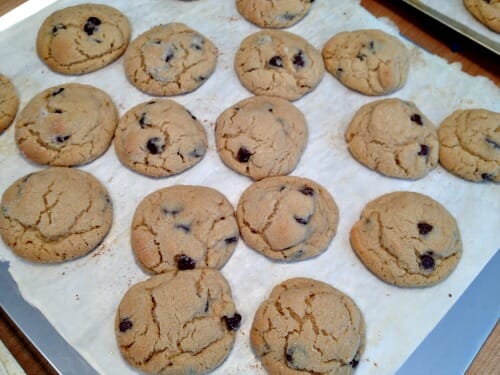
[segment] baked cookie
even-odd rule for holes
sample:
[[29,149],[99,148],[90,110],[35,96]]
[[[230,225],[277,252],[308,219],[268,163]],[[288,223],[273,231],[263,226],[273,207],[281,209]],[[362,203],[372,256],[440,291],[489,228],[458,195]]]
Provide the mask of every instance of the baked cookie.
[[56,166],[74,166],[90,162],[102,155],[108,148],[112,140],[114,132],[118,122],[118,112],[112,100],[105,92],[92,86],[74,83],[70,83],[49,88],[36,95],[21,111],[16,122],[15,136],[17,144],[24,155],[35,163]]
[[254,183],[244,191],[239,201],[236,214],[241,235],[246,244],[264,255],[274,260],[291,261],[303,260],[317,255],[325,250],[335,235],[338,223],[338,209],[334,200],[327,190],[312,180],[293,176],[279,176],[266,178]]
[[161,96],[168,96],[182,94],[193,91],[203,84],[211,75],[215,69],[217,58],[217,49],[213,43],[203,35],[181,23],[171,23],[157,26],[145,32],[132,41],[124,56],[125,72],[130,82],[139,89],[146,93]]
[[403,87],[407,79],[409,68],[410,52],[399,39],[380,30],[371,29],[342,32],[335,35],[327,41],[323,48],[322,53],[326,70],[339,80],[343,85],[366,95],[382,95],[391,93]]
[[461,256],[462,248],[459,229],[455,220],[443,206],[428,196],[413,192],[393,192],[382,196],[368,203],[362,211],[360,218],[354,225],[350,232],[351,245],[355,252],[368,269],[385,282],[402,287],[423,287],[436,284],[448,276],[456,266]]
[[4,75],[0,74],[0,134],[7,129],[14,119],[18,109],[19,101],[15,88],[10,80]]
[[199,268],[222,268],[235,249],[239,236],[239,232],[233,208],[227,199],[219,192],[209,187],[199,186],[176,185],[156,191],[144,198],[136,209],[131,226],[131,239],[132,247],[140,264],[149,272],[162,273],[166,271]]
[[483,24],[495,32],[500,33],[500,0],[463,0],[464,4],[467,10],[478,20]]
[[359,361],[365,347],[365,325],[362,313],[351,298],[328,284],[308,278],[291,278],[274,287],[270,296],[259,307],[254,318],[250,334],[250,338],[253,349],[270,375],[276,374],[285,375],[310,374],[352,374]]
[[324,69],[321,53],[300,36],[281,30],[262,30],[247,37],[243,40],[235,56],[235,69],[239,79],[243,86],[256,95],[262,95],[277,96],[289,100],[296,100],[314,89],[323,77]]
[[221,158],[228,167],[242,174],[257,180],[270,176],[285,175],[291,172],[297,164],[307,143],[308,132],[306,119],[300,110],[286,100],[278,97],[256,96],[241,101],[228,108],[217,118],[215,133],[217,149]]
[[232,299],[230,286],[220,272],[214,269],[172,271],[156,275],[145,281],[135,284],[126,292],[119,305],[116,317],[115,331],[120,351],[128,363],[146,373],[167,375],[188,374],[205,374],[220,365],[228,355],[233,345],[241,320],[241,315],[237,313]]
[[465,179],[473,181],[487,181],[500,182],[500,114],[485,109],[456,110],[442,122],[438,130],[438,134],[440,146],[439,153],[439,162],[450,172]]
[[154,177],[162,177],[179,173],[191,167],[200,161],[204,157],[207,147],[207,138],[204,128],[191,112],[181,105],[169,99],[158,99],[137,105],[129,110],[122,116],[116,129],[114,142],[115,150],[121,162],[129,168],[142,174]]
[[36,44],[38,54],[42,61],[54,71],[59,73],[76,75],[95,71],[109,64],[119,58],[125,51],[129,43],[131,31],[127,17],[115,8],[102,4],[91,4],[87,3],[69,7],[56,11],[46,18],[38,32]]
[[304,18],[308,12],[314,0],[276,0],[272,1],[266,0],[236,0],[236,5],[239,12],[242,16],[251,22],[263,28],[284,28],[292,26]]
[[91,174],[77,169],[54,167],[30,174],[14,182],[4,193],[2,197],[0,219],[0,233],[5,243],[18,255],[33,262],[48,263],[61,262],[85,255],[98,246],[110,229],[113,217],[111,200],[105,187]]
[[408,179],[415,179],[422,178],[438,164],[439,145],[436,129],[429,119],[412,103],[395,98],[378,100],[364,105],[356,112],[345,133],[345,138],[350,152],[354,158],[367,167],[387,176]]

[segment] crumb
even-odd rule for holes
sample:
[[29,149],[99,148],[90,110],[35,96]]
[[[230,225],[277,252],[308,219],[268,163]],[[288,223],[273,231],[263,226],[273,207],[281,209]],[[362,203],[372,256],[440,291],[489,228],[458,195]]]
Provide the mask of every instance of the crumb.
[[451,298],[452,296],[452,294],[450,293],[448,293],[448,297]]

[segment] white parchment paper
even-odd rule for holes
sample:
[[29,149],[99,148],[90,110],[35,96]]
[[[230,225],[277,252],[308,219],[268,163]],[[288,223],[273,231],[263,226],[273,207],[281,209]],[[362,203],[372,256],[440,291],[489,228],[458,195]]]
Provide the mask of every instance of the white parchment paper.
[[[363,312],[367,325],[367,344],[356,374],[390,374],[397,369],[432,329],[500,246],[500,186],[489,183],[472,183],[453,176],[439,166],[426,177],[417,181],[406,181],[385,177],[363,167],[350,156],[344,141],[344,132],[355,111],[362,105],[375,99],[346,89],[327,73],[316,89],[294,103],[305,114],[309,129],[309,141],[300,163],[292,174],[313,179],[329,190],[339,206],[340,220],[337,234],[326,252],[313,259],[290,264],[272,262],[239,242],[233,255],[222,270],[231,285],[236,306],[244,318],[233,349],[226,362],[213,373],[222,374],[265,374],[249,345],[249,330],[257,307],[276,284],[291,277],[310,277],[327,282],[351,296]],[[0,242],[0,259],[10,261],[10,270],[25,299],[41,310],[64,338],[102,374],[136,374],[121,357],[115,340],[114,321],[116,308],[126,290],[133,284],[148,277],[136,263],[131,249],[129,228],[136,206],[146,195],[160,188],[177,184],[206,185],[224,193],[235,207],[242,192],[253,181],[228,169],[219,159],[214,144],[214,123],[218,115],[231,104],[252,95],[240,85],[233,68],[234,54],[244,37],[259,30],[239,15],[232,0],[202,0],[189,2],[174,0],[121,1],[111,0],[105,3],[122,10],[131,20],[133,37],[160,23],[183,22],[209,37],[219,48],[219,60],[214,74],[195,92],[173,98],[189,109],[203,124],[209,137],[209,150],[203,160],[190,170],[170,178],[152,179],[135,173],[120,165],[112,146],[100,159],[79,168],[95,175],[109,190],[114,206],[114,221],[110,233],[96,250],[83,258],[57,265],[32,264],[16,257],[4,244]],[[442,203],[457,219],[462,234],[464,250],[463,257],[450,277],[437,286],[423,289],[402,289],[383,283],[366,270],[350,248],[349,231],[367,202],[383,194],[397,190],[417,191],[428,195]],[[110,94],[122,115],[129,108],[151,98],[135,89],[125,78],[122,59],[99,71],[76,77],[60,75],[52,72],[40,62],[36,54],[35,43],[38,27],[51,12],[79,1],[61,0],[0,34],[0,71],[11,78],[18,91],[22,107],[36,94],[45,88],[68,82],[79,82],[96,86]],[[459,68],[406,42],[411,51],[411,70],[406,86],[391,96],[413,101],[437,125],[455,109],[481,107],[500,112],[500,91],[487,78],[467,76]],[[372,16],[355,1],[324,0],[315,2],[306,19],[288,30],[302,36],[319,49],[337,32],[365,28],[378,28],[397,35],[397,30]],[[31,163],[21,156],[14,142],[14,125],[0,136],[0,188],[2,192],[18,178],[45,167]]]

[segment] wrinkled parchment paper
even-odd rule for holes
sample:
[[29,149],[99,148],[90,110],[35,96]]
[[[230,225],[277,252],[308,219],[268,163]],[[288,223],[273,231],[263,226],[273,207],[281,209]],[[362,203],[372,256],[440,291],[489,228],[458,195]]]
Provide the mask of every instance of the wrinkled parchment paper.
[[[367,325],[367,344],[356,374],[389,374],[395,371],[433,328],[500,246],[500,189],[499,185],[468,182],[452,175],[439,166],[422,180],[406,181],[385,177],[365,168],[350,156],[343,138],[344,132],[355,111],[362,105],[375,99],[346,89],[327,73],[316,89],[294,103],[305,114],[309,129],[309,142],[298,166],[292,174],[313,179],[329,190],[339,206],[340,220],[337,234],[326,251],[316,258],[291,264],[275,263],[250,249],[240,240],[233,255],[222,270],[231,285],[235,303],[243,319],[234,347],[227,360],[213,373],[222,374],[265,374],[249,345],[249,331],[255,311],[276,284],[291,277],[310,277],[327,282],[351,296],[363,312]],[[220,160],[215,150],[214,123],[218,115],[230,105],[251,95],[239,82],[233,70],[234,55],[243,37],[260,29],[246,21],[238,14],[233,0],[202,0],[189,2],[174,0],[154,0],[131,2],[113,0],[105,2],[121,10],[131,20],[133,37],[160,23],[183,22],[210,38],[220,50],[216,71],[198,91],[173,98],[188,108],[204,124],[209,140],[209,149],[203,160],[191,169],[170,178],[152,179],[135,173],[120,165],[112,146],[102,157],[80,168],[95,175],[109,190],[114,206],[114,223],[108,236],[95,251],[80,259],[57,265],[32,264],[16,257],[4,244],[0,242],[0,259],[10,261],[10,270],[25,299],[41,310],[58,331],[98,371],[104,374],[132,374],[137,372],[125,363],[116,344],[114,330],[115,310],[124,293],[131,285],[148,277],[135,261],[131,248],[129,228],[135,208],[146,195],[158,189],[177,184],[206,185],[223,192],[235,207],[242,192],[253,181],[228,169]],[[424,289],[404,289],[388,285],[377,279],[362,265],[350,247],[348,233],[366,203],[380,195],[396,190],[408,190],[424,193],[439,201],[457,218],[463,240],[464,254],[454,273],[439,285]],[[122,115],[131,107],[150,98],[133,87],[125,77],[122,58],[104,69],[81,76],[64,76],[52,72],[40,62],[36,54],[35,43],[38,27],[51,12],[79,1],[61,0],[0,34],[0,71],[12,79],[20,96],[21,108],[36,94],[45,88],[68,82],[79,82],[96,86],[110,94]],[[481,107],[500,112],[500,92],[492,82],[482,77],[474,78],[461,72],[459,65],[451,65],[404,40],[411,50],[411,70],[406,86],[391,96],[413,101],[437,125],[455,109]],[[365,28],[378,28],[397,35],[397,30],[372,16],[355,1],[323,0],[314,3],[310,12],[303,21],[288,30],[304,37],[319,50],[336,32]],[[14,125],[0,136],[0,188],[2,192],[18,178],[45,167],[31,163],[21,156],[14,142]]]

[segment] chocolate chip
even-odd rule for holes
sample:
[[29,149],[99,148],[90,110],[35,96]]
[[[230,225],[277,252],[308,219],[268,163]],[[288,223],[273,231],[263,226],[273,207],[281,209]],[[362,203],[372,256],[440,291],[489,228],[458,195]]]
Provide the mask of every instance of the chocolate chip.
[[283,66],[283,62],[281,57],[279,56],[273,56],[269,61],[269,65],[276,67],[282,68]]
[[369,49],[373,50],[374,48],[374,41],[370,41],[368,46],[369,48]]
[[196,263],[193,259],[188,256],[184,254],[180,254],[175,256],[174,259],[175,260],[177,264],[177,268],[180,270],[190,270],[195,268]]
[[293,354],[293,349],[289,348],[286,351],[285,356],[286,360],[289,364],[293,364],[294,363]]
[[299,191],[303,194],[307,196],[314,196],[314,189],[310,187],[306,186]]
[[165,62],[169,62],[174,58],[174,54],[172,50],[169,50],[165,58]]
[[293,56],[293,61],[292,59],[293,65],[300,67],[304,67],[305,65],[305,61],[303,57],[303,53],[300,49],[299,52],[297,54]]
[[161,139],[157,137],[154,137],[149,139],[146,146],[149,152],[154,155],[161,153],[164,151],[165,146],[162,140],[163,139]]
[[299,223],[299,224],[306,225],[308,224],[309,220],[309,218],[304,218],[296,216],[294,216],[295,221]]
[[338,76],[342,75],[343,71],[343,69],[341,68],[337,68],[336,71],[336,75]]
[[191,230],[190,226],[183,224],[176,224],[175,227],[176,229],[180,229],[184,231],[185,233],[189,233]]
[[425,222],[419,222],[417,225],[418,228],[421,235],[425,235],[432,231],[433,227],[433,226]]
[[54,91],[53,91],[51,95],[54,96],[58,95],[59,94],[64,91],[64,88],[60,88],[58,89]]
[[199,81],[203,81],[207,78],[206,77],[199,75],[201,76],[198,76],[196,80]]
[[429,151],[429,147],[426,145],[420,145],[420,151],[418,153],[419,156],[424,156],[428,155]]
[[51,112],[54,113],[60,114],[64,112],[63,111],[59,109],[55,109]]
[[204,310],[205,313],[209,311],[209,300],[207,299]]
[[52,29],[52,34],[56,35],[55,34],[59,31],[58,30],[62,29],[66,29],[66,26],[65,26],[61,24],[56,24],[58,25],[54,25]]
[[140,127],[144,129],[145,127],[149,127],[152,125],[146,122],[146,113],[142,113],[140,118],[139,121]]
[[67,141],[70,137],[70,135],[58,135],[60,136],[55,136],[55,138],[54,138],[57,143],[63,143]]
[[190,115],[193,120],[197,120],[197,118],[188,110],[186,110],[189,115]]
[[237,159],[238,161],[242,163],[247,163],[252,155],[250,151],[243,147],[242,147],[238,150]]
[[203,157],[202,156],[204,155],[204,151],[202,149],[201,151],[197,149],[195,149],[193,150],[188,154],[192,157],[197,158]]
[[241,321],[242,318],[240,314],[236,313],[231,317],[224,316],[223,319],[224,319],[228,330],[235,331],[239,328]]
[[431,256],[432,252],[428,252],[420,256],[421,267],[426,270],[430,270],[434,269],[435,263],[434,258]]
[[129,318],[125,318],[121,320],[119,324],[119,328],[120,332],[124,332],[132,328],[133,327],[133,323],[131,322]]
[[89,35],[91,35],[98,30],[98,27],[101,23],[100,19],[99,19],[96,17],[89,17],[84,26],[84,31]]
[[497,142],[489,138],[485,138],[486,142],[491,145],[495,148],[500,148],[500,144]]
[[421,126],[423,126],[423,122],[421,116],[418,114],[413,114],[410,118],[411,121],[416,123]]
[[355,358],[353,358],[349,363],[349,364],[352,368],[356,368],[359,363],[359,362],[360,361]]
[[482,179],[484,180],[493,181],[493,175],[486,173],[482,173],[484,174],[481,174]]
[[290,20],[289,21],[293,20],[296,16],[295,14],[292,14],[288,12],[287,12],[285,13],[284,13],[282,17],[286,20]]
[[234,243],[238,241],[238,238],[234,236],[232,237],[227,238],[224,240],[226,244],[229,244]]
[[175,210],[177,209],[170,210],[166,208],[162,208],[164,209],[162,210],[165,215],[170,215],[174,216],[180,212],[180,210]]
[[364,59],[366,56],[366,55],[360,52],[356,57],[361,61],[364,61]]

